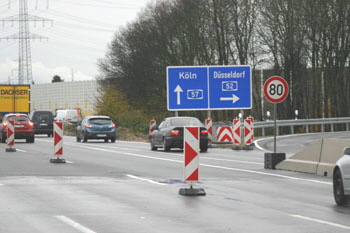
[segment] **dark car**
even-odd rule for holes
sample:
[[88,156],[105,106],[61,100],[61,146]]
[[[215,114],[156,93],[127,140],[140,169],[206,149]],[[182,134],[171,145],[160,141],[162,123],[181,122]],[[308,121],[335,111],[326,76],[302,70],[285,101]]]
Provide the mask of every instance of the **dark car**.
[[47,134],[48,137],[53,136],[53,125],[54,117],[52,112],[50,111],[40,110],[36,110],[32,112],[29,117],[32,123],[33,121],[34,125],[34,133],[37,134]]
[[19,114],[11,113],[5,115],[1,124],[0,123],[0,128],[1,142],[4,143],[6,142],[7,134],[8,121],[13,119],[14,123],[15,139],[26,139],[27,144],[28,143],[34,143],[35,138],[34,137],[34,123],[31,122],[27,114]]
[[84,141],[82,142],[87,142],[88,139],[104,139],[105,142],[108,142],[108,140],[111,140],[111,142],[115,142],[116,138],[116,132],[115,125],[112,121],[110,117],[106,116],[86,116],[79,124],[78,122],[77,130],[77,134],[76,138],[77,142]]
[[197,118],[193,117],[168,117],[163,120],[157,128],[157,126],[153,127],[154,131],[151,133],[150,137],[151,150],[157,150],[157,148],[162,148],[166,151],[168,151],[172,148],[178,148],[183,149],[184,129],[185,126],[191,126],[200,127],[200,152],[206,152],[208,148],[208,131],[201,122]]

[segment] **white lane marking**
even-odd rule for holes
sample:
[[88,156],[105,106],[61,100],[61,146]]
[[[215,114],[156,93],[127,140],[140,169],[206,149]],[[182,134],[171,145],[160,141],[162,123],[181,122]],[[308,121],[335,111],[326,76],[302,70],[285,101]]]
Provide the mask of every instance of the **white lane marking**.
[[[252,164],[259,165],[264,165],[264,163],[240,160],[224,159],[220,158],[204,157],[201,156],[200,159],[216,160],[219,161],[235,162],[240,163]],[[120,147],[113,147],[101,145],[96,145],[96,146],[104,148],[113,149],[131,150],[134,151],[144,151],[149,152],[149,150],[140,149],[136,149]],[[179,157],[183,157],[183,154],[173,153],[166,153],[166,155],[173,155]],[[70,145],[74,146],[78,146],[75,144],[70,144]],[[215,155],[214,153],[213,155]]]
[[0,184],[0,186],[4,186],[4,184]]
[[66,163],[72,164],[76,163],[75,162],[67,160],[66,159]]
[[16,151],[22,152],[26,153],[27,151],[16,148]]
[[[236,160],[226,159],[207,157],[200,157],[200,159],[204,159],[221,161],[234,162],[238,163],[253,164],[258,165],[262,165],[265,163],[247,161],[241,160]],[[149,150],[139,149],[135,149],[122,147],[118,147],[103,145],[96,145],[96,147],[98,147],[110,149],[118,149],[130,151],[144,151],[149,152]],[[165,153],[168,155],[173,155],[179,157],[183,157],[183,154],[173,153]],[[80,146],[75,143],[69,142],[66,143],[66,145],[76,146]],[[43,139],[42,141],[44,141]],[[46,140],[45,142],[47,142]]]
[[162,185],[166,185],[168,184],[162,183],[148,179],[139,177],[137,176],[126,174],[126,176],[130,178],[139,180],[148,182],[153,184]]
[[199,158],[202,159],[214,160],[223,161],[231,162],[244,163],[251,164],[260,165],[264,165],[264,163],[256,162],[247,161],[239,160],[224,159],[218,158],[202,157]]
[[257,147],[259,150],[269,153],[273,152],[268,150],[267,150],[260,146],[259,143],[261,141],[269,139],[267,138],[262,138],[264,139],[259,139],[254,141],[255,147]]
[[[332,183],[331,182],[327,182],[316,180],[299,178],[295,177],[276,174],[263,172],[256,171],[250,170],[233,168],[220,166],[213,165],[201,163],[199,164],[202,166],[221,169],[225,170],[229,170],[242,172],[255,174],[269,176],[282,178],[309,182],[321,184],[332,185]],[[90,149],[114,153],[127,155],[144,158],[152,159],[157,160],[168,161],[172,162],[183,163],[183,161],[156,157],[137,154],[124,152],[120,152],[106,149],[98,148],[87,146],[81,146],[79,147]]]
[[58,219],[67,224],[80,231],[80,232],[87,233],[95,233],[97,232],[93,231],[86,227],[65,216],[61,216],[61,215],[59,216],[54,216]]
[[304,216],[298,215],[290,215],[291,217],[298,218],[305,220],[319,223],[329,225],[335,227],[341,228],[343,229],[350,230],[350,226],[347,226],[331,222],[317,219]]

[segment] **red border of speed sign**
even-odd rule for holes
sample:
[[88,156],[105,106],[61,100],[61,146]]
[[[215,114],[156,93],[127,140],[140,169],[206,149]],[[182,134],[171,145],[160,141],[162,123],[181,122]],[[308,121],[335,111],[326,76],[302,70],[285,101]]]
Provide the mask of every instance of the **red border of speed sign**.
[[[285,100],[289,92],[289,88],[288,84],[285,79],[279,76],[273,76],[269,78],[268,78],[265,83],[264,86],[264,92],[265,98],[269,101],[273,103],[279,103]],[[283,94],[280,99],[274,99],[269,96],[267,89],[270,83],[270,82],[274,81],[277,80],[281,82],[283,84],[285,92]]]

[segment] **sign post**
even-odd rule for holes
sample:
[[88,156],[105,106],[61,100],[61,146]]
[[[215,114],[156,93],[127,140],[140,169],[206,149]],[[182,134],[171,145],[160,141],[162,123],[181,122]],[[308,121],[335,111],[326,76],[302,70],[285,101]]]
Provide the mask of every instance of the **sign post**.
[[270,102],[274,104],[274,152],[273,154],[269,153],[265,153],[265,168],[270,168],[274,169],[276,164],[280,162],[285,159],[285,153],[277,153],[276,139],[277,131],[277,125],[276,121],[277,115],[277,103],[283,102],[286,98],[288,96],[289,88],[288,84],[285,80],[285,79],[279,76],[273,76],[269,78],[265,81],[264,88],[264,94],[266,99]]

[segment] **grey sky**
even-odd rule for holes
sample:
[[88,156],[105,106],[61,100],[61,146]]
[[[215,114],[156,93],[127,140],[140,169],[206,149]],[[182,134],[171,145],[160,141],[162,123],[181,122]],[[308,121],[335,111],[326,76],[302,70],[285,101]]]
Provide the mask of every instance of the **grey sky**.
[[[28,0],[28,14],[48,19],[53,20],[53,24],[49,21],[43,22],[29,22],[30,33],[39,34],[49,39],[43,40],[36,39],[31,41],[33,79],[35,83],[49,83],[54,75],[59,75],[66,81],[71,81],[73,76],[75,80],[93,79],[98,73],[98,69],[96,63],[98,58],[102,58],[106,51],[108,44],[112,39],[114,34],[121,26],[125,26],[127,22],[131,22],[136,18],[138,13],[152,0]],[[17,79],[18,55],[18,40],[6,40],[2,39],[0,43],[0,83],[8,82],[10,75],[14,81]],[[4,19],[11,16],[18,15],[19,0],[0,0],[0,19]],[[18,32],[18,23],[4,22],[0,21],[0,37],[4,37],[9,36]]]

